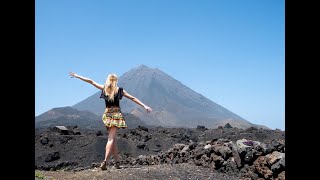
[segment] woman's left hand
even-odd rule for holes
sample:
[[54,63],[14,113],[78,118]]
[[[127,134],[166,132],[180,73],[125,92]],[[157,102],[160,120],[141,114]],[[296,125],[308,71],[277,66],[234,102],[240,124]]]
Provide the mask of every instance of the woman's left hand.
[[146,106],[145,108],[147,112],[151,112],[152,110],[150,107]]

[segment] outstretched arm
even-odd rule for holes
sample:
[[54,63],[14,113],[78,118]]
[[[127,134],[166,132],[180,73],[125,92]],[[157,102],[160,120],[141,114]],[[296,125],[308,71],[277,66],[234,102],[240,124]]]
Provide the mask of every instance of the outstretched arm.
[[124,90],[123,91],[123,95],[128,98],[130,99],[141,106],[146,109],[147,112],[151,112],[152,110],[152,109],[144,104],[139,100],[133,96],[129,94]]
[[73,72],[70,72],[69,74],[72,78],[74,77],[82,80],[90,84],[91,84],[97,88],[101,90],[102,90],[104,86],[100,84],[99,84],[92,80],[88,78],[84,77],[81,76]]

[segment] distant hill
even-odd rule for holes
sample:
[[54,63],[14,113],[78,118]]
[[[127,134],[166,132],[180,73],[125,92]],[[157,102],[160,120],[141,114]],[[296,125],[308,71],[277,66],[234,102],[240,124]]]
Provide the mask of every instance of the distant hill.
[[[78,126],[79,128],[88,129],[97,129],[104,130],[106,129],[101,119],[101,116],[99,116],[89,111],[80,111],[74,108],[70,107],[61,107],[59,108],[54,108],[36,117],[35,122],[35,127],[38,128],[44,128],[58,126]],[[131,114],[125,113],[124,114],[124,118],[126,119],[126,123],[129,127],[130,128],[135,128],[139,126],[147,126],[146,124],[142,122],[139,118]]]
[[[132,69],[120,76],[119,79],[118,86],[122,87],[130,94],[134,96],[152,108],[153,112],[149,114],[141,107],[124,97],[121,103],[121,107],[123,112],[132,114],[139,118],[143,122],[149,125],[155,126],[172,127],[181,127],[192,128],[198,125],[203,125],[209,128],[214,128],[227,121],[234,127],[248,128],[252,126],[265,128],[267,127],[253,124],[234,113],[212,101],[200,94],[194,91],[169,75],[156,68],[150,68],[144,65]],[[101,91],[98,92],[71,107],[73,107],[79,110],[86,110],[94,113],[100,116],[103,112],[105,107],[103,99],[99,99]]]

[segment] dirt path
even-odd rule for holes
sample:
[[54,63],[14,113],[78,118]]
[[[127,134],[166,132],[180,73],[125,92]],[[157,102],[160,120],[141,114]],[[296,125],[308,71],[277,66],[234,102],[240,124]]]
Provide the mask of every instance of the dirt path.
[[184,163],[185,164],[168,165],[166,164],[149,166],[133,167],[128,167],[130,168],[123,167],[120,169],[116,169],[113,167],[108,167],[109,170],[103,171],[97,168],[73,172],[74,171],[35,171],[39,174],[43,175],[45,180],[88,180],[103,180],[142,180],[146,179],[161,180],[167,179],[174,180],[200,180],[204,179],[235,180],[239,178],[220,173],[214,172],[210,169]]

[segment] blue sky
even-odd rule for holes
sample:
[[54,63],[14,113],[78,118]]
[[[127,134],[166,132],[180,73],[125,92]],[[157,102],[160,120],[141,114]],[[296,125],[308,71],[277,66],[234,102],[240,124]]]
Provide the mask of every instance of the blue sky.
[[158,68],[197,92],[253,123],[265,125],[271,128],[285,129],[285,31],[284,0],[199,0],[71,0],[36,0],[35,15],[35,115],[39,115],[55,107],[71,106],[97,92],[95,88],[79,80],[71,79],[67,73],[71,71],[90,78],[102,84],[107,75],[112,72],[120,76],[131,69],[143,64],[153,68]]

